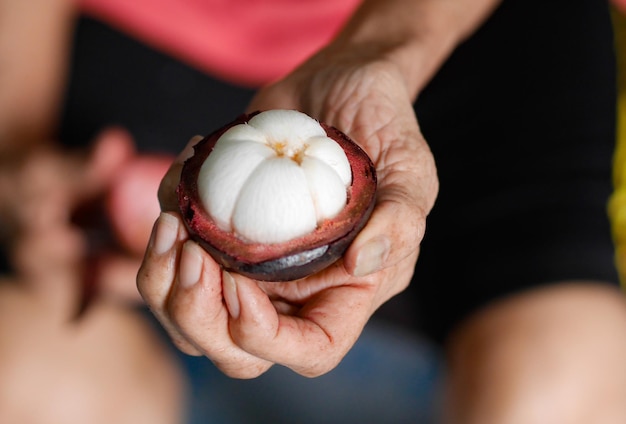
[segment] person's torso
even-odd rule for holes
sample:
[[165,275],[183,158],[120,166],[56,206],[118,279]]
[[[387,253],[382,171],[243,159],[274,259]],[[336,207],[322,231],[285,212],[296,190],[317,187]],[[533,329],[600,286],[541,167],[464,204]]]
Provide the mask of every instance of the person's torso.
[[106,22],[138,39],[177,57],[190,64],[225,80],[251,86],[257,86],[281,77],[308,57],[332,38],[359,4],[360,0],[177,0],[80,0],[82,12]]

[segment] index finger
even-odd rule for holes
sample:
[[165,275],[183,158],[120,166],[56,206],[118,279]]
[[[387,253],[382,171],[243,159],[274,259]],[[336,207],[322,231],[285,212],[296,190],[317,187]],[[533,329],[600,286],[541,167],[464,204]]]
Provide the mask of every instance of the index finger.
[[[282,301],[273,294],[268,295],[255,281],[237,274],[230,274],[231,282],[224,278],[224,296],[230,313],[229,328],[232,339],[244,350],[259,358],[285,366],[304,376],[315,377],[330,371],[339,363],[352,347],[375,310],[397,290],[392,293],[387,286],[406,287],[411,277],[415,258],[411,257],[402,261],[395,267],[388,268],[364,278],[356,278],[348,274],[340,262],[334,266],[308,279],[287,283],[291,286],[282,290],[268,285],[263,288],[285,293],[287,302],[294,292],[302,296],[301,302],[291,303],[291,308],[277,308],[276,304]],[[232,306],[233,302],[237,304],[235,315]]]
[[[232,279],[227,285],[225,280],[225,295],[231,314],[229,326],[231,336],[239,347],[256,357],[285,366],[304,376],[315,377],[332,370],[342,359],[357,340],[370,316],[376,293],[376,286],[368,281],[356,281],[343,285],[334,286],[315,294],[293,315],[278,312],[272,300],[259,286],[257,282],[237,274],[229,274]],[[232,296],[236,296],[238,303],[238,314],[232,315]],[[302,284],[309,284],[305,279]],[[332,271],[340,271],[336,268]],[[298,284],[294,282],[286,284]]]

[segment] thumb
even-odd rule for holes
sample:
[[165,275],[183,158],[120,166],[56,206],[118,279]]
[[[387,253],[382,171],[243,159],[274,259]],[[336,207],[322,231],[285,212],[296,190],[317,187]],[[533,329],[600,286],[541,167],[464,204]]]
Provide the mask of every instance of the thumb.
[[416,255],[425,232],[426,218],[433,206],[438,190],[438,178],[432,157],[428,152],[422,156],[419,166],[400,170],[383,169],[380,175],[376,206],[367,224],[352,243],[344,256],[344,263],[347,271],[352,275],[361,277],[395,265],[409,256]]
[[361,277],[371,274],[393,265],[408,256],[418,248],[424,232],[425,216],[416,211],[412,211],[400,204],[392,202],[385,202],[377,205],[367,225],[353,242],[344,256],[344,264],[348,272],[354,276]]

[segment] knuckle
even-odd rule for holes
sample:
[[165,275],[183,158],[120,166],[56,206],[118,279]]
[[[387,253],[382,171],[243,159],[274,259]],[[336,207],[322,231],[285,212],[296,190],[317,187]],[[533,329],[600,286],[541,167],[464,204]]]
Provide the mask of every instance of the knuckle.
[[152,305],[154,302],[154,297],[151,291],[149,290],[147,282],[147,274],[143,265],[139,269],[137,276],[136,283],[137,289],[140,295],[148,305]]
[[186,340],[181,337],[183,336],[176,334],[170,334],[170,338],[175,347],[184,353],[191,356],[202,356],[202,352],[200,351],[194,346]]
[[193,328],[193,324],[198,321],[195,318],[195,309],[187,302],[185,297],[173,295],[168,298],[165,306],[167,313],[174,324],[179,328],[188,330]]
[[142,264],[137,274],[136,281],[136,286],[139,293],[146,303],[147,304],[152,307],[162,304],[167,294],[164,291],[160,284],[155,284],[154,279],[149,269],[149,265]]

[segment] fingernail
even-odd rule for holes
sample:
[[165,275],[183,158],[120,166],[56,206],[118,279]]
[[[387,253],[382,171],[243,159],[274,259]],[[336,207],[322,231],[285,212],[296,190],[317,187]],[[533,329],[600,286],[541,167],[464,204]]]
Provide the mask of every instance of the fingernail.
[[162,212],[158,219],[154,236],[154,242],[153,246],[155,253],[162,255],[172,249],[177,238],[179,223],[177,218],[170,214]]
[[179,267],[179,283],[181,287],[188,288],[197,283],[200,279],[203,266],[202,257],[199,246],[192,241],[188,241],[183,245]]
[[391,244],[388,238],[384,236],[379,236],[369,241],[361,247],[357,257],[356,264],[353,275],[358,277],[368,275],[380,270],[381,269],[389,254]]
[[233,319],[238,319],[240,312],[240,305],[237,292],[237,286],[235,281],[231,274],[226,271],[222,271],[222,276],[223,294],[228,310],[230,314]]

